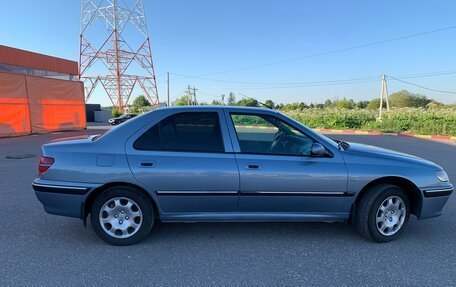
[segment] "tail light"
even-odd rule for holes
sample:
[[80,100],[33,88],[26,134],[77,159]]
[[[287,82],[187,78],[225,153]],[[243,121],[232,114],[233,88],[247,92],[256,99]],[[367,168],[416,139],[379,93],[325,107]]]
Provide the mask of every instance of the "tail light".
[[45,157],[41,156],[39,161],[39,165],[38,170],[40,175],[41,174],[47,171],[52,165],[55,161],[54,158],[49,157]]

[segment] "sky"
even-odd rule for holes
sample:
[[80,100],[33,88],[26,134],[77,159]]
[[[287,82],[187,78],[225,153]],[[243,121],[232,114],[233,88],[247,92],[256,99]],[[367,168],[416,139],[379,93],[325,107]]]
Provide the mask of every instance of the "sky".
[[[385,74],[419,86],[455,93],[441,93],[389,79],[388,86],[390,92],[406,89],[415,93],[421,93],[444,103],[456,103],[456,28],[354,49],[346,49],[449,27],[456,26],[456,1],[394,0],[375,1],[327,0],[316,1],[298,0],[232,0],[228,1],[208,0],[144,0],[145,7],[157,78],[160,101],[166,101],[166,73],[171,72],[170,95],[172,101],[181,96],[188,85],[196,87],[199,101],[209,102],[231,92],[240,100],[243,95],[264,101],[271,98],[276,103],[305,102],[321,103],[327,99],[352,98],[357,101],[378,98],[381,90],[380,76]],[[36,0],[10,1],[2,0],[0,12],[0,44],[78,61],[79,55],[79,44],[81,0]],[[89,102],[105,105],[111,104],[99,88]],[[435,76],[406,78],[404,76],[429,73]],[[443,76],[434,74],[443,71],[451,71]],[[336,80],[360,79],[340,83]]]

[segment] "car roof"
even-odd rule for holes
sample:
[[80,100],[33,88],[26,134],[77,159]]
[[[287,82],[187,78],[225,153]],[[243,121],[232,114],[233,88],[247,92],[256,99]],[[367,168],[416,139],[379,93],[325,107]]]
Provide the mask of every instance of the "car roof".
[[277,111],[271,109],[255,107],[237,106],[175,106],[173,107],[167,107],[161,108],[162,110],[183,111],[195,111],[216,110],[226,110],[244,112],[273,112],[277,113]]

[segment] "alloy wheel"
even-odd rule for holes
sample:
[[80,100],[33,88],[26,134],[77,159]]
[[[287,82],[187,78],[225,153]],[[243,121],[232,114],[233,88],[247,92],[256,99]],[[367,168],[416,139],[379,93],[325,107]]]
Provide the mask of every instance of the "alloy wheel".
[[134,201],[125,197],[117,197],[109,200],[104,204],[100,210],[99,217],[99,221],[101,226],[106,233],[112,237],[124,239],[133,236],[141,227],[143,219],[143,214],[138,204]]
[[406,206],[403,200],[398,196],[391,196],[386,198],[379,207],[376,214],[376,225],[377,229],[382,235],[387,236],[391,236],[397,233],[401,229],[404,224],[406,218],[407,212]]

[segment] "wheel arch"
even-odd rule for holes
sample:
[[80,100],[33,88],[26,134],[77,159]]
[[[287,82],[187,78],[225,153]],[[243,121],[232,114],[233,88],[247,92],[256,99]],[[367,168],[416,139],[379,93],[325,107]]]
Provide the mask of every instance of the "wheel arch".
[[154,211],[155,218],[158,219],[160,218],[160,214],[157,203],[153,196],[143,188],[137,185],[131,183],[123,182],[111,182],[113,183],[108,183],[101,186],[97,188],[90,192],[83,205],[82,210],[82,219],[85,227],[87,221],[87,217],[90,213],[91,208],[93,203],[97,196],[104,192],[109,188],[114,187],[126,186],[135,189],[145,195],[149,199],[152,204]]
[[355,214],[356,208],[359,202],[364,195],[374,186],[381,184],[389,184],[397,186],[403,189],[407,195],[410,201],[411,208],[410,213],[416,215],[416,216],[420,214],[423,199],[421,194],[421,190],[410,180],[402,177],[396,176],[390,176],[378,178],[372,181],[365,185],[357,195],[355,200],[351,207],[350,213],[350,217],[349,222],[354,223]]

